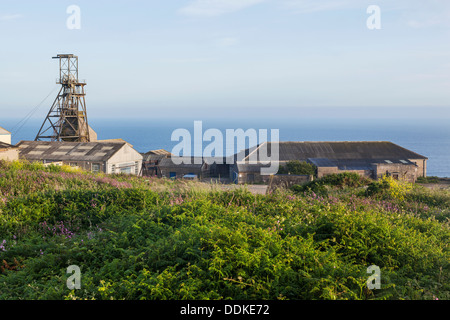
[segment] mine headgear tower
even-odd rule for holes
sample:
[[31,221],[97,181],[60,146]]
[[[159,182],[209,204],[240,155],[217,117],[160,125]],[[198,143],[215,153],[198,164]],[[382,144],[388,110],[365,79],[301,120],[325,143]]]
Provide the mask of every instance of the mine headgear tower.
[[85,97],[85,81],[78,80],[78,57],[72,54],[59,54],[52,59],[59,59],[60,71],[60,76],[57,80],[57,84],[61,84],[61,88],[49,112],[36,137],[35,141],[70,142],[91,142],[90,129],[87,117]]

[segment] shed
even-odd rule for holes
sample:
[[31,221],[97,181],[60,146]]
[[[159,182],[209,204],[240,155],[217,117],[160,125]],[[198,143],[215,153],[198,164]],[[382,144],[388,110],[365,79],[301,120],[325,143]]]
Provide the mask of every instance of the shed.
[[152,150],[144,154],[142,154],[143,156],[142,173],[143,176],[158,176],[158,166],[161,160],[169,158],[173,155],[171,153],[165,150],[161,149],[157,150]]
[[187,175],[196,175],[200,179],[209,177],[209,166],[202,158],[198,159],[200,158],[191,157],[191,162],[187,163],[178,164],[173,162],[172,158],[164,158],[159,162],[158,167],[158,176],[163,177],[175,179],[180,179]]
[[30,161],[39,161],[45,164],[58,162],[75,167],[83,168],[83,170],[95,172],[103,172],[108,174],[121,173],[139,175],[142,164],[142,155],[131,147],[127,142],[89,142],[85,143],[69,142],[21,141],[18,145],[20,158]]

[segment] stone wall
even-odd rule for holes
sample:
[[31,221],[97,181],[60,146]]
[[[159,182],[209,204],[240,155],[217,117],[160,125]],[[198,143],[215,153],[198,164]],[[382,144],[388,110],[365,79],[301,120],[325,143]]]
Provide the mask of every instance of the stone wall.
[[427,160],[421,159],[410,159],[408,160],[416,164],[418,168],[417,169],[417,177],[426,177],[427,175]]
[[0,160],[4,160],[9,161],[19,160],[19,153],[18,148],[9,148],[5,149],[0,149]]
[[317,178],[321,178],[327,175],[333,174],[337,174],[339,170],[338,171],[338,167],[318,167],[317,170]]
[[388,174],[393,177],[399,180],[410,182],[414,183],[418,177],[419,169],[415,165],[395,164],[375,164],[374,167],[376,178],[380,178],[386,174]]

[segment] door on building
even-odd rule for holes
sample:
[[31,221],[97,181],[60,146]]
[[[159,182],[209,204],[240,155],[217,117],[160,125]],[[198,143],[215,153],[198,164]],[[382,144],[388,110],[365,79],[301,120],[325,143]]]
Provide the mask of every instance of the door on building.
[[176,179],[177,175],[176,172],[170,172],[169,176],[170,176],[171,179]]
[[234,184],[238,184],[238,173],[234,172],[232,174],[232,181]]

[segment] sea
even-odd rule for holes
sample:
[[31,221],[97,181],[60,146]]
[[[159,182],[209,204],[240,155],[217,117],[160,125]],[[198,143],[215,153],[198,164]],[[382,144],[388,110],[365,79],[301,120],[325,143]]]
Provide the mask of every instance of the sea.
[[[288,119],[262,118],[212,118],[201,121],[203,132],[209,129],[219,129],[225,138],[227,129],[241,129],[267,130],[268,135],[267,140],[271,139],[271,130],[275,129],[279,130],[279,141],[390,141],[429,158],[428,163],[428,176],[450,177],[450,119],[412,119],[402,121],[398,119],[345,119],[326,118],[325,114],[323,118]],[[109,119],[95,118],[90,120],[90,125],[97,133],[99,139],[115,139],[120,138],[132,144],[137,151],[144,153],[151,150],[164,149],[171,152],[180,141],[172,141],[172,133],[178,129],[184,129],[190,133],[193,141],[201,141],[201,147],[205,147],[212,142],[202,141],[195,137],[194,126],[194,119],[182,118],[116,119]],[[12,143],[15,144],[22,140],[34,140],[44,119],[32,119],[26,121],[18,119],[0,119],[0,126],[12,132]],[[226,149],[225,153],[229,154],[233,151]]]

